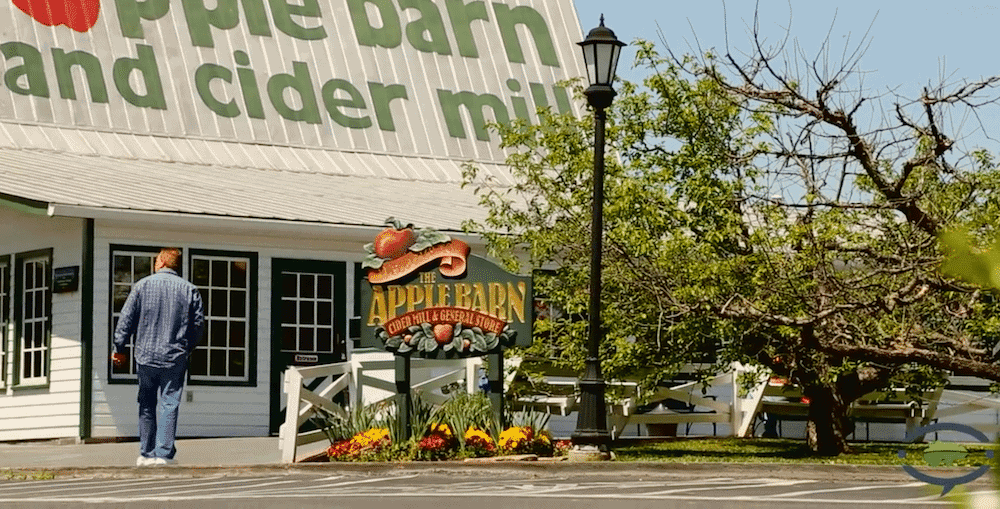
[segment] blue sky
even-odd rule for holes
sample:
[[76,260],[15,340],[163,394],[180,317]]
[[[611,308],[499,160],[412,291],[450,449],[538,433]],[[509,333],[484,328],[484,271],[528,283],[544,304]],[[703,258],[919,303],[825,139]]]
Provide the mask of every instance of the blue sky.
[[[808,56],[814,57],[828,33],[834,50],[832,56],[838,56],[848,42],[853,50],[868,31],[869,46],[861,61],[865,86],[874,94],[892,89],[908,97],[916,97],[924,85],[939,83],[943,78],[952,83],[1000,73],[1000,8],[984,1],[872,0],[808,1],[760,0],[759,24],[766,37],[775,42],[784,35],[787,27]],[[661,31],[673,52],[690,53],[697,46],[724,51],[728,42],[731,53],[738,54],[749,49],[749,27],[753,22],[756,2],[748,0],[690,0],[682,2],[671,0],[574,0],[584,34],[598,24],[602,12],[607,24],[622,41],[629,42],[639,37],[659,41]],[[619,76],[638,81],[646,72],[630,70],[635,53],[625,52],[619,67]],[[1000,139],[1000,125],[990,118],[983,118],[992,138]]]
[[[864,68],[886,83],[919,85],[938,78],[944,70],[958,77],[976,77],[1000,73],[1000,38],[997,33],[1000,22],[1000,8],[983,1],[868,0],[864,1],[845,0],[825,2],[808,1],[762,0],[760,4],[760,24],[765,33],[773,39],[780,37],[790,22],[792,36],[798,39],[806,51],[815,53],[826,34],[830,32],[832,41],[842,47],[847,35],[856,43],[870,27],[871,44],[863,60]],[[739,50],[749,48],[747,28],[753,21],[755,1],[709,0],[680,2],[668,0],[574,0],[584,33],[598,24],[601,13],[605,13],[606,25],[614,30],[620,39],[629,42],[637,37],[658,40],[657,30],[662,29],[668,43],[675,51],[688,51],[697,42],[704,48],[725,49],[727,27],[730,48]]]

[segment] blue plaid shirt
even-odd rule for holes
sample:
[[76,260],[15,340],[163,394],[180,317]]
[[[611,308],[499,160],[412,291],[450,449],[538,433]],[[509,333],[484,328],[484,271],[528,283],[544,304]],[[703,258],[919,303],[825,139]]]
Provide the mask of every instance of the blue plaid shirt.
[[167,368],[185,363],[201,339],[204,323],[203,303],[200,293],[194,285],[178,276],[174,270],[164,268],[154,274],[140,280],[133,287],[123,307],[114,335],[115,352],[123,353],[128,339],[134,337],[134,355],[136,363],[150,367]]

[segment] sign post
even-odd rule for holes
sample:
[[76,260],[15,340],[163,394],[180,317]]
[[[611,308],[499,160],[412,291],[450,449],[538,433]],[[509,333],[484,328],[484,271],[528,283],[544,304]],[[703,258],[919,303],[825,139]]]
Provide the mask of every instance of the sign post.
[[367,271],[367,284],[362,284],[360,296],[363,315],[361,335],[362,346],[380,348],[394,353],[396,357],[396,386],[398,394],[400,425],[410,434],[409,414],[411,405],[410,358],[448,359],[488,356],[489,397],[498,416],[503,419],[503,350],[509,346],[530,346],[532,335],[532,286],[530,277],[513,275],[486,259],[471,254],[471,248],[462,241],[430,229],[417,230],[390,217],[385,223],[389,226],[377,236],[374,243],[365,246],[367,254],[363,266]]

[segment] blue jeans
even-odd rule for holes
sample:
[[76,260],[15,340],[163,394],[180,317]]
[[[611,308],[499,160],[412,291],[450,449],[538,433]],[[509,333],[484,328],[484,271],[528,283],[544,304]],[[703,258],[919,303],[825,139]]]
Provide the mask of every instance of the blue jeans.
[[176,453],[175,442],[178,412],[185,379],[187,365],[183,364],[168,368],[158,368],[137,364],[136,369],[139,383],[138,396],[139,416],[138,423],[141,456],[149,458],[154,457],[173,459]]

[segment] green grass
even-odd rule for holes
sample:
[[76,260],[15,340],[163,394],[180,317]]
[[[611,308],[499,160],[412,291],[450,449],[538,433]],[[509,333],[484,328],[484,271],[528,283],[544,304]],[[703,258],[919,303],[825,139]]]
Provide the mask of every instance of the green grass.
[[50,480],[56,477],[54,473],[47,471],[25,471],[3,470],[0,473],[0,480],[15,481],[40,480]]
[[[922,453],[928,444],[894,443],[852,443],[853,453],[832,457],[820,457],[812,455],[803,440],[752,438],[748,439],[726,438],[706,438],[702,439],[684,439],[645,443],[616,447],[614,451],[618,461],[676,462],[681,463],[710,462],[739,463],[803,463],[826,464],[889,465],[926,465]],[[993,446],[964,444],[970,453],[965,459],[954,462],[953,466],[974,466],[986,463],[985,451]],[[897,452],[901,449],[907,451],[906,458],[900,458]]]

